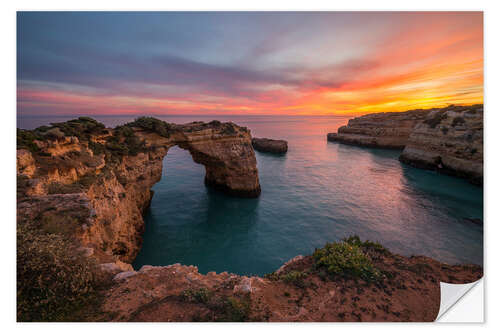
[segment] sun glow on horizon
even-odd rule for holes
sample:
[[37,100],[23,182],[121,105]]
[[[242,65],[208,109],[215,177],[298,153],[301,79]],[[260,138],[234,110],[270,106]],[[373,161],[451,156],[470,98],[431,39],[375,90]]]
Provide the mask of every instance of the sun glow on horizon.
[[[407,12],[313,13],[240,15],[237,20],[219,13],[197,13],[198,18],[182,13],[137,14],[133,19],[118,14],[111,17],[101,13],[37,13],[19,12],[18,17],[18,38],[17,107],[19,115],[65,114],[110,115],[116,114],[185,115],[205,114],[218,115],[355,115],[377,112],[402,111],[459,104],[467,105],[483,103],[483,17],[482,12]],[[189,25],[185,33],[179,33],[178,25]]]

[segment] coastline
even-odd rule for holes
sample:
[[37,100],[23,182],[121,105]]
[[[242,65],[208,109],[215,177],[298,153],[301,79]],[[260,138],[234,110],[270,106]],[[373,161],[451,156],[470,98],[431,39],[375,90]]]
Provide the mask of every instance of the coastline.
[[[42,228],[34,233],[61,234],[61,223],[71,218],[75,222],[69,230],[65,229],[64,236],[78,243],[80,247],[70,250],[80,258],[88,258],[96,261],[99,277],[96,288],[106,295],[103,300],[105,309],[116,309],[118,303],[125,307],[121,314],[102,313],[88,319],[93,321],[108,315],[107,320],[180,320],[170,308],[172,299],[178,309],[193,308],[192,317],[186,316],[184,320],[259,320],[286,321],[297,320],[311,321],[395,320],[403,313],[395,309],[392,315],[378,308],[368,312],[346,315],[346,310],[316,312],[326,317],[317,317],[313,308],[326,301],[343,302],[328,292],[322,293],[320,298],[304,305],[302,310],[292,316],[283,313],[274,315],[272,308],[290,304],[290,296],[303,300],[306,293],[313,292],[314,288],[322,288],[326,290],[342,290],[356,298],[360,287],[355,287],[359,278],[347,279],[347,284],[325,280],[325,274],[313,267],[310,257],[301,258],[288,264],[277,273],[264,278],[239,276],[227,273],[200,275],[195,267],[177,265],[165,267],[147,267],[135,272],[129,264],[142,241],[143,224],[141,215],[151,200],[150,188],[161,176],[161,147],[152,147],[144,152],[139,149],[135,155],[129,153],[140,141],[128,140],[127,134],[119,142],[129,145],[127,152],[121,156],[112,153],[104,158],[90,142],[103,142],[98,133],[97,140],[74,139],[62,135],[52,127],[44,131],[50,134],[45,141],[33,142],[41,151],[31,152],[25,148],[18,150],[18,178],[21,196],[18,200],[18,224],[29,226],[31,222],[38,221]],[[418,259],[407,258],[391,254],[376,246],[375,254],[369,247],[363,255],[377,267],[381,254],[389,259],[419,265],[430,261],[431,271],[425,274],[442,275],[441,267],[446,267],[455,281],[468,281],[483,274],[478,266],[453,266],[443,265],[428,258]],[[128,216],[122,208],[119,215],[108,215],[116,210],[114,195],[110,196],[110,190],[130,208],[137,204],[137,212]],[[420,318],[416,310],[399,317],[406,321],[432,321],[433,312],[427,312]],[[208,294],[215,295],[215,305],[208,300],[200,305],[197,296],[200,289],[208,287]],[[257,297],[268,297],[266,301],[271,310],[252,307],[252,292]],[[371,297],[384,297],[395,291],[384,287],[366,293]],[[136,293],[151,296],[139,297],[132,304],[124,302],[124,290],[128,290],[125,294]],[[135,134],[144,139],[155,138],[156,142],[167,142],[153,134],[135,130]],[[435,302],[436,288],[433,282],[427,286],[429,301]],[[136,169],[138,165],[153,166],[152,178],[145,177],[151,173]],[[224,126],[219,130],[228,132],[229,137],[238,137],[239,130],[227,130]],[[300,287],[296,291],[298,281],[309,282],[312,289]],[[106,235],[123,237],[112,243],[102,237]],[[112,170],[105,170],[106,159],[115,163]],[[419,273],[404,268],[417,282]],[[106,130],[105,137],[113,137],[109,130],[97,125],[99,131]],[[63,163],[60,157],[68,154],[73,158]],[[386,309],[382,298],[374,303]],[[95,123],[85,118],[82,122],[95,127]],[[126,185],[135,183],[129,179],[135,179],[137,184],[145,183],[139,187]],[[205,129],[206,124],[194,124],[195,128]],[[159,290],[145,292],[146,285]],[[29,149],[30,140],[20,142]],[[88,177],[93,169],[99,177]],[[47,163],[54,157],[59,162],[54,164]],[[156,308],[167,305],[168,311]],[[176,278],[170,282],[169,276],[176,274]],[[276,292],[284,292],[275,300]],[[129,189],[123,191],[118,189],[125,186]],[[389,280],[392,273],[383,277]],[[105,209],[110,203],[113,209]],[[107,250],[102,246],[114,246]],[[72,215],[67,214],[71,206]],[[235,303],[237,316],[233,312]],[[258,287],[265,293],[259,294]],[[79,154],[71,153],[79,149]]]

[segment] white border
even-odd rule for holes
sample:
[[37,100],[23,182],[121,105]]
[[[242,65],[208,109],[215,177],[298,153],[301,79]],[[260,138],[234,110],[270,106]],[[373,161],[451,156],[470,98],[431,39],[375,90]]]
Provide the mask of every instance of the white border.
[[3,46],[1,66],[2,82],[0,91],[2,95],[2,128],[0,132],[3,152],[1,167],[2,183],[1,199],[2,207],[2,272],[1,276],[2,296],[1,308],[2,328],[7,332],[11,329],[45,331],[66,331],[69,327],[59,324],[15,324],[15,195],[15,133],[16,87],[15,83],[16,39],[15,10],[22,10],[484,10],[485,28],[485,225],[485,245],[488,249],[485,254],[486,298],[486,325],[428,324],[404,324],[404,328],[397,324],[260,324],[199,325],[191,324],[70,324],[72,332],[87,332],[91,329],[119,330],[123,332],[133,332],[146,329],[175,330],[232,331],[279,330],[283,329],[292,332],[305,329],[330,332],[334,329],[354,330],[365,329],[387,332],[434,330],[451,329],[455,332],[475,330],[479,328],[491,328],[499,325],[498,306],[492,305],[495,300],[494,295],[500,295],[498,285],[500,280],[495,253],[499,253],[499,213],[497,209],[500,185],[498,173],[500,167],[497,143],[500,144],[499,126],[500,108],[498,99],[500,84],[498,33],[500,29],[500,17],[498,11],[499,1],[463,1],[459,0],[449,1],[423,0],[416,1],[356,0],[338,2],[309,0],[305,1],[290,0],[281,2],[266,0],[255,0],[243,2],[217,0],[168,2],[164,1],[131,1],[127,0],[115,1],[90,0],[77,2],[43,0],[9,1],[2,2],[0,34]]

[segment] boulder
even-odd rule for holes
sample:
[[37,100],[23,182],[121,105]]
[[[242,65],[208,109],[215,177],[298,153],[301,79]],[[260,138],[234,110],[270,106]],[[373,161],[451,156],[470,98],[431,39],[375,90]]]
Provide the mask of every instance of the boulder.
[[254,149],[261,152],[265,152],[277,154],[283,154],[287,152],[288,148],[287,141],[283,140],[277,140],[265,138],[252,138],[252,145]]

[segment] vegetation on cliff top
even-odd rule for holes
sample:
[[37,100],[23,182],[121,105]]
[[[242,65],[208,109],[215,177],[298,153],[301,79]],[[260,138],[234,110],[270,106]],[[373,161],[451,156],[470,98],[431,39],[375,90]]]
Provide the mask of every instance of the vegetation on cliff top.
[[156,133],[161,136],[169,138],[170,132],[173,128],[173,125],[155,118],[151,117],[140,117],[131,122],[126,124],[123,126],[134,127],[138,127]]
[[25,224],[18,224],[17,229],[17,321],[76,321],[87,320],[90,311],[99,307],[100,298],[98,293],[99,279],[98,271],[94,262],[78,253],[76,246],[72,241],[52,225],[45,228],[46,232]]
[[379,281],[383,278],[383,274],[374,266],[370,257],[366,252],[373,251],[383,253],[387,253],[385,248],[380,245],[380,244],[368,241],[362,242],[358,236],[352,236],[339,242],[333,243],[327,243],[323,248],[317,249],[313,252],[313,257],[315,264],[315,269],[324,270],[333,278],[362,279],[368,282],[375,282]]
[[242,298],[220,295],[217,294],[205,288],[200,288],[198,289],[186,289],[181,294],[181,299],[186,302],[197,303],[204,306],[210,310],[210,314],[205,318],[198,318],[198,321],[238,322],[248,321],[251,307],[249,296],[243,296]]

